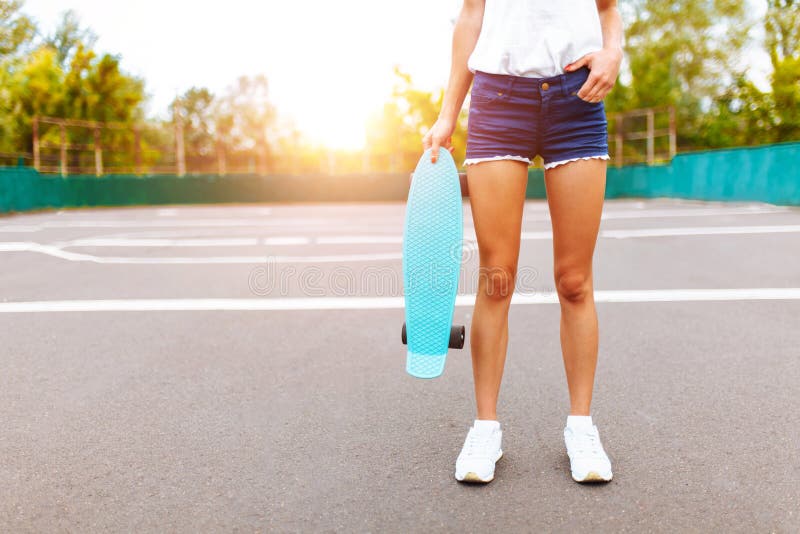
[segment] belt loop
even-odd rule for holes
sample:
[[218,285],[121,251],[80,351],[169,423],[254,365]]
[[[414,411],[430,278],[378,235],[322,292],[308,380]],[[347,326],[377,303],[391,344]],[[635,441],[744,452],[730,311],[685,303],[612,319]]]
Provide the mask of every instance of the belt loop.
[[514,83],[516,78],[513,76],[509,75],[508,77],[507,75],[507,86],[505,89],[505,91],[509,96],[513,94]]

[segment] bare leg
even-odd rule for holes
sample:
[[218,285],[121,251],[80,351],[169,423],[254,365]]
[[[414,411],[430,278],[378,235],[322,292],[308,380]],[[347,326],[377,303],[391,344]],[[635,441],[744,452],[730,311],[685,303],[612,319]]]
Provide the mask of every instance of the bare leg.
[[520,245],[520,236],[527,180],[528,167],[526,163],[512,160],[500,160],[479,163],[467,166],[471,205],[479,249],[480,267],[477,295],[470,335],[478,419],[497,420],[496,410],[508,342],[508,313],[514,288]]
[[545,171],[545,181],[553,231],[554,269],[555,282],[561,308],[560,338],[570,397],[570,415],[590,415],[592,396],[598,349],[598,324],[593,292],[592,260],[601,218],[605,187],[607,162],[599,159],[573,161]]

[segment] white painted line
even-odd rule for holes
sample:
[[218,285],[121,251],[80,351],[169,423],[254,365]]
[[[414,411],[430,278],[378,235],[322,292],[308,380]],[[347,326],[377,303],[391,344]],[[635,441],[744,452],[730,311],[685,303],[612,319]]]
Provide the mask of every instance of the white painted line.
[[262,239],[262,244],[267,245],[307,245],[311,244],[311,238],[306,237],[302,236],[294,236],[282,237],[279,236],[275,237],[268,237]]
[[601,236],[607,238],[625,238],[648,237],[683,236],[722,235],[745,234],[790,233],[800,232],[800,225],[765,225],[761,226],[735,226],[713,227],[692,227],[670,228],[632,229],[606,230],[601,231]]
[[[250,311],[333,310],[400,309],[405,306],[403,297],[324,297],[320,298],[259,298],[145,299],[75,300],[49,301],[13,302],[0,302],[0,313],[94,312],[125,311]],[[595,290],[595,301],[599,303],[681,302],[692,301],[800,300],[800,288],[738,288],[734,289],[616,290]],[[558,303],[558,298],[554,292],[533,295],[515,294],[511,303],[516,305],[547,304]],[[457,296],[456,306],[473,306],[475,301],[475,294]]]
[[[800,225],[763,225],[757,226],[683,227],[605,230],[599,231],[599,237],[617,239],[655,237],[680,236],[731,235],[744,234],[800,233]],[[537,231],[535,232],[522,232],[521,236],[523,240],[545,240],[552,239],[552,231]]]
[[402,252],[394,253],[349,254],[331,255],[292,256],[284,255],[197,257],[112,257],[86,256],[85,260],[100,264],[176,265],[233,264],[261,264],[292,263],[305,264],[361,262],[383,261],[390,260],[398,260],[402,258]]
[[702,217],[724,215],[757,215],[787,212],[788,208],[780,207],[772,207],[750,206],[749,207],[733,208],[720,208],[672,209],[658,209],[607,211],[603,211],[602,219],[628,219],[651,218],[692,217]]
[[[146,239],[100,238],[79,239],[62,244],[44,245],[33,242],[0,242],[0,252],[30,252],[39,253],[71,261],[85,261],[103,264],[239,264],[278,263],[324,263],[380,261],[402,259],[401,251],[377,253],[313,255],[304,256],[294,255],[277,255],[186,257],[108,257],[68,252],[64,249],[71,247],[202,247],[255,246],[259,244],[278,246],[305,246],[312,243],[323,244],[402,244],[402,236],[320,236],[315,238],[304,236],[278,236],[259,239],[255,237],[204,239]],[[800,225],[765,225],[760,226],[691,227],[601,230],[598,237],[615,239],[680,236],[792,233],[800,233]],[[521,232],[521,240],[552,240],[552,232],[548,231]],[[465,229],[464,247],[474,248],[475,236],[471,229]]]
[[97,257],[89,255],[67,252],[57,247],[48,245],[42,245],[37,243],[27,242],[0,242],[0,252],[32,252],[39,253],[71,261],[93,261]]
[[40,226],[24,225],[6,225],[4,226],[0,226],[0,232],[11,233],[25,233],[36,232],[40,230]]
[[[383,226],[367,225],[356,225],[334,226],[328,225],[317,227],[296,227],[292,226],[284,228],[268,228],[254,237],[253,229],[248,227],[234,228],[216,228],[173,230],[150,230],[93,235],[93,238],[112,239],[157,239],[180,238],[210,238],[251,237],[257,239],[302,240],[302,244],[310,243],[313,238],[308,235],[317,234],[324,236],[334,230],[339,234],[350,233],[357,234],[367,228],[372,231],[393,235],[402,227],[402,221],[396,224]],[[283,233],[280,235],[270,235],[273,231]]]
[[[773,207],[767,208],[751,207],[749,208],[733,208],[723,209],[707,208],[685,209],[672,209],[656,210],[658,209],[608,211],[604,210],[601,216],[602,220],[642,219],[649,218],[701,217],[736,215],[760,215],[786,212],[789,208]],[[550,220],[549,211],[544,213],[525,214],[524,221],[543,221]]]
[[62,244],[58,244],[61,248],[76,247],[215,247],[238,246],[253,246],[258,245],[259,241],[257,238],[231,238],[209,239],[126,239],[89,238],[70,241]]
[[393,235],[378,236],[376,235],[371,236],[369,235],[363,236],[351,235],[349,236],[323,236],[315,238],[315,243],[320,244],[402,244],[403,236]]
[[[157,228],[180,227],[288,227],[292,228],[314,226],[329,228],[342,221],[335,216],[328,218],[315,218],[293,217],[277,219],[247,218],[239,219],[235,218],[225,219],[214,218],[198,219],[178,219],[163,215],[161,219],[109,219],[103,220],[81,219],[42,220],[36,224],[7,224],[0,227],[0,232],[34,232],[49,228]],[[755,215],[787,212],[790,208],[767,205],[752,205],[741,207],[731,207],[660,209],[637,209],[603,210],[603,220],[624,219],[687,217],[700,217],[734,215]],[[550,220],[546,203],[532,203],[526,206],[526,221]],[[364,220],[364,225],[373,228],[373,220]],[[269,207],[263,212],[255,211],[263,215],[270,215]],[[168,208],[164,213],[171,213]],[[466,214],[469,218],[469,209]]]
[[[77,247],[211,247],[267,245],[304,246],[314,243],[325,245],[362,244],[402,244],[402,235],[347,235],[343,236],[278,236],[262,238],[253,237],[231,238],[162,239],[154,238],[94,238],[80,239],[52,245],[62,248]],[[800,232],[800,225],[766,225],[760,226],[690,227],[600,230],[599,237],[616,239],[646,237],[721,235],[744,234],[793,233]],[[525,231],[521,233],[522,240],[545,240],[552,239],[552,231]],[[477,239],[472,228],[465,228],[465,240]]]
[[[521,240],[545,240],[552,239],[552,231],[527,231],[521,233]],[[472,238],[477,239],[474,233]]]
[[27,225],[38,229],[53,228],[142,228],[217,227],[227,228],[236,227],[300,227],[312,225],[322,226],[327,228],[336,223],[336,219],[294,217],[281,219],[239,219],[233,218],[225,219],[144,219],[102,220],[46,220],[34,225]]
[[403,258],[401,252],[357,254],[294,256],[279,255],[200,257],[106,257],[69,252],[54,246],[28,242],[0,242],[0,252],[35,252],[70,261],[82,261],[100,264],[141,264],[154,265],[197,264],[247,264],[302,263],[332,263],[395,260]]

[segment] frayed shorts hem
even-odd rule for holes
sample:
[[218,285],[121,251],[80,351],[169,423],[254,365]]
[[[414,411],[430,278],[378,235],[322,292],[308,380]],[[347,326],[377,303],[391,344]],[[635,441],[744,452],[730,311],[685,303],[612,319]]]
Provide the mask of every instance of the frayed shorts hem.
[[610,160],[610,157],[607,153],[602,155],[596,155],[577,157],[559,161],[547,163],[544,166],[545,169],[550,169],[554,167],[568,163],[574,161],[582,160],[595,159]]
[[[514,155],[506,155],[504,156],[482,157],[465,159],[464,166],[488,161],[513,160],[524,162],[530,165],[533,161],[526,157]],[[581,160],[595,159],[610,160],[610,156],[607,154],[602,154],[598,155],[593,155],[576,157],[543,164],[545,169],[549,169],[571,162]]]
[[471,158],[465,159],[464,164],[465,165],[475,164],[487,161],[512,160],[521,161],[527,163],[529,166],[532,162],[529,158],[521,156],[511,155],[506,155],[504,156],[498,156],[478,158]]

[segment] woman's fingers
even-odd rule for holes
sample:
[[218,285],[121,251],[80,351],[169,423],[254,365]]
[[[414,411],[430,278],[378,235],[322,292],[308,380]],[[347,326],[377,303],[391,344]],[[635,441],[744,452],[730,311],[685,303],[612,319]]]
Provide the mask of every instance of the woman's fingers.
[[441,138],[435,135],[432,138],[432,150],[431,159],[432,163],[437,163],[439,156],[439,151],[442,147],[452,153],[454,149],[450,137],[445,138]]
[[422,142],[423,144],[423,149],[426,150],[430,148],[431,148],[432,144],[431,138],[432,138],[430,130],[423,138]]
[[437,121],[426,134],[423,138],[423,144],[424,150],[431,149],[431,159],[432,163],[436,163],[439,157],[439,151],[442,146],[452,153],[453,149],[451,136],[452,128],[448,127],[447,123],[441,123],[441,121]]

